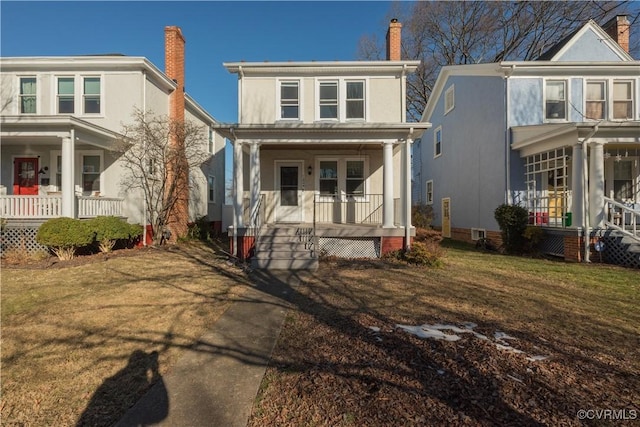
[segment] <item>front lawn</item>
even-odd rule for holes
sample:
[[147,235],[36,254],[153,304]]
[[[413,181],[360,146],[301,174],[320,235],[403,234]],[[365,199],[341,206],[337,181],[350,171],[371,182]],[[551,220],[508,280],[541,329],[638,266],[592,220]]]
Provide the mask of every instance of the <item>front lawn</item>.
[[[289,314],[253,409],[250,426],[353,425],[357,426],[458,425],[620,425],[640,416],[640,272],[603,265],[583,265],[482,253],[457,244],[448,248],[444,269],[415,268],[378,262],[324,262],[316,274],[300,274],[301,284],[292,289],[294,308]],[[628,419],[621,423],[612,419],[582,420],[578,416],[596,417],[596,410],[616,410],[615,416]],[[442,339],[427,338],[438,334]]]

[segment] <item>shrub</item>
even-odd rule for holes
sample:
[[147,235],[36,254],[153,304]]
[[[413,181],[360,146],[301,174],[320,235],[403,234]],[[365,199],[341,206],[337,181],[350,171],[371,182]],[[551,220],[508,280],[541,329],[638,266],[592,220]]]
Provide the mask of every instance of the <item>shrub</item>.
[[206,241],[210,240],[211,236],[210,229],[210,224],[209,220],[206,215],[199,218],[194,222],[189,224],[187,233],[185,240],[201,240]]
[[95,233],[95,239],[101,252],[106,253],[111,251],[115,245],[117,241],[122,240],[128,241],[131,237],[132,227],[124,220],[114,216],[99,216],[88,221],[89,226]]
[[538,246],[544,237],[544,232],[541,227],[531,226],[527,226],[523,234],[525,241],[525,250],[530,253],[537,252]]
[[441,259],[444,253],[443,250],[437,242],[414,242],[410,250],[404,253],[404,259],[408,264],[422,265],[432,267],[438,267],[442,265]]
[[76,219],[63,217],[61,218],[55,218],[47,221],[40,226],[36,235],[36,241],[40,244],[49,247],[58,258],[62,260],[68,260],[73,258],[78,248],[91,244],[94,240],[95,233],[89,226],[87,222]]
[[430,242],[439,243],[443,240],[442,233],[439,231],[431,229],[420,228],[416,228],[416,232],[415,241],[418,242]]
[[528,221],[528,211],[522,206],[502,204],[494,211],[494,216],[501,230],[503,243],[505,250],[509,253],[521,253],[525,247],[525,242],[524,233],[527,227]]
[[412,216],[411,220],[413,225],[417,228],[430,228],[434,215],[432,206],[424,205],[416,205],[412,207]]

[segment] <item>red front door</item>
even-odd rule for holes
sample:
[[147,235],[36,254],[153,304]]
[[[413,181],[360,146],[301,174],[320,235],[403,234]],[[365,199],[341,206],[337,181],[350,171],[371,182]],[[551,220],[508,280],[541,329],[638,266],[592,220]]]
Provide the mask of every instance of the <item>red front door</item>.
[[13,195],[38,195],[38,158],[16,158],[14,161],[14,182]]

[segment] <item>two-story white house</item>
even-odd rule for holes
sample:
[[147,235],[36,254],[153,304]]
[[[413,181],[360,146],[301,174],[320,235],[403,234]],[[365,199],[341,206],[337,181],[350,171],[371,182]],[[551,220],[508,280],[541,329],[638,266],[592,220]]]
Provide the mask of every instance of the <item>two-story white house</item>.
[[166,50],[166,73],[160,70],[146,58],[117,55],[60,57],[0,57],[0,82],[2,97],[0,127],[0,216],[15,224],[29,228],[31,235],[45,219],[61,216],[85,218],[101,215],[114,215],[127,218],[130,223],[147,223],[142,195],[121,187],[122,164],[112,151],[114,144],[121,136],[123,125],[132,123],[134,109],[177,120],[176,114],[202,127],[203,140],[210,157],[200,168],[191,171],[191,176],[196,184],[190,197],[189,221],[205,216],[220,228],[224,192],[224,139],[212,130],[217,121],[188,95],[184,93],[184,39],[179,27],[166,27],[165,41],[175,47]]
[[536,60],[453,66],[443,66],[421,120],[433,125],[414,146],[414,192],[421,203],[433,206],[435,226],[442,229],[444,236],[470,241],[486,237],[497,242],[500,238],[499,228],[494,218],[494,210],[502,203],[519,204],[530,210],[530,224],[544,227],[546,234],[543,250],[570,260],[595,259],[588,249],[590,241],[602,240],[606,244],[597,246],[608,261],[639,266],[640,262],[634,246],[638,240],[640,216],[640,63],[628,54],[630,24],[626,17],[618,16],[603,27],[589,21]]
[[[313,259],[319,254],[352,257],[377,257],[388,251],[409,247],[413,233],[410,218],[411,182],[410,145],[429,124],[406,122],[406,77],[415,71],[420,62],[400,60],[400,23],[393,19],[388,32],[389,53],[386,61],[233,62],[223,64],[229,71],[238,75],[239,123],[221,124],[215,128],[234,144],[234,165],[233,250],[242,260],[253,256],[260,267],[303,268],[318,262]],[[265,242],[278,240],[275,235],[290,233],[296,241],[305,240],[309,251],[298,253],[277,248]],[[283,235],[281,246],[292,246]]]

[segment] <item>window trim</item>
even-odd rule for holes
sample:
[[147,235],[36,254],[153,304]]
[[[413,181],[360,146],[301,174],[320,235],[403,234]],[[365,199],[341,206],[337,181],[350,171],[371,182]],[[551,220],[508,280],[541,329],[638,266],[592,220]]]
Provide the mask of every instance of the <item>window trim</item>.
[[[314,158],[315,170],[314,174],[315,190],[316,197],[321,201],[332,201],[337,200],[343,202],[351,199],[356,201],[369,202],[370,181],[369,160],[369,155],[339,157],[331,156],[317,156]],[[337,166],[337,194],[334,196],[320,194],[320,161],[335,161]],[[347,171],[346,166],[348,161],[359,161],[363,162],[363,183],[364,187],[363,192],[364,196],[350,195],[346,194]]]
[[[317,79],[316,90],[317,93],[316,98],[316,121],[340,121],[341,116],[342,112],[341,103],[341,87],[339,79]],[[320,89],[323,84],[330,84],[328,83],[335,84],[336,88],[336,102],[335,104],[337,109],[335,118],[325,118],[321,117],[321,108],[324,104],[321,104],[321,91]]]
[[[19,115],[33,115],[38,114],[39,110],[39,102],[40,98],[39,93],[40,87],[39,80],[37,75],[18,75],[17,78],[18,84],[18,88],[17,92],[18,100],[17,110]],[[35,81],[35,94],[28,94],[24,95],[21,93],[22,89],[22,79],[26,79],[29,78],[33,78]],[[34,102],[35,106],[35,112],[29,113],[22,112],[22,98],[27,96],[31,96],[35,98]]]
[[[367,77],[352,77],[328,78],[320,77],[314,79],[315,94],[314,109],[314,120],[317,122],[370,122],[370,79]],[[337,106],[338,110],[337,114],[337,118],[320,118],[320,84],[325,82],[337,82],[338,95]],[[363,118],[347,118],[346,108],[347,104],[347,83],[352,82],[363,82],[363,94],[364,98],[363,103],[364,111]]]
[[[609,105],[609,84],[607,79],[584,79],[584,91],[583,89],[584,97],[584,112],[583,117],[585,120],[592,121],[606,120],[609,116],[610,109],[608,103]],[[604,92],[604,99],[598,100],[590,100],[587,98],[588,94],[588,87],[589,83],[599,83],[603,84]],[[591,118],[587,116],[587,102],[602,102],[604,105],[603,118]]]
[[[77,76],[73,75],[56,75],[55,79],[54,90],[55,96],[53,97],[55,106],[53,110],[56,115],[75,115],[77,110],[77,99],[76,101],[77,93]],[[60,112],[60,95],[59,91],[60,79],[73,79],[73,88],[74,90],[72,98],[67,94],[62,95],[73,100],[73,112],[67,113]]]
[[[102,193],[104,190],[104,175],[105,171],[104,162],[105,158],[103,150],[76,150],[74,153],[75,175],[73,178],[75,188],[77,193],[84,195],[90,195],[96,191]],[[83,176],[84,165],[83,160],[84,156],[99,156],[100,160],[100,169],[99,174],[100,186],[100,190],[84,191],[83,188]],[[56,176],[58,172],[58,167],[62,167],[58,163],[58,157],[62,157],[62,150],[50,150],[50,174],[51,172],[50,188],[56,188],[50,191],[62,191],[61,186],[58,186],[56,180]]]
[[[53,74],[53,84],[51,90],[53,94],[51,102],[52,107],[51,110],[54,115],[71,115],[79,117],[104,118],[106,114],[105,83],[106,79],[103,73],[86,73],[64,74]],[[100,83],[100,92],[99,96],[100,102],[100,113],[85,113],[84,104],[85,95],[84,94],[84,78],[98,78]],[[74,113],[59,113],[59,105],[58,82],[60,78],[74,78],[74,92],[73,96],[74,106]]]
[[[434,159],[439,157],[442,156],[442,126],[440,125],[434,130],[433,137],[433,147]],[[440,136],[439,142],[438,139],[438,133]],[[438,146],[439,143],[439,147]]]
[[[452,84],[445,90],[444,99],[444,115],[446,115],[455,108],[455,86],[456,85]],[[451,102],[449,106],[448,104],[448,100],[450,93],[451,95]]]
[[[81,89],[81,97],[82,115],[89,116],[98,116],[102,115],[103,105],[103,78],[99,75],[89,74],[87,75],[80,75],[81,83],[80,81]],[[97,78],[100,86],[99,94],[97,94],[99,103],[100,111],[96,113],[87,113],[86,110],[86,104],[85,104],[87,96],[85,92],[85,79]],[[96,94],[91,94],[88,96],[96,96]]]
[[471,228],[471,240],[473,241],[477,241],[481,239],[485,239],[486,237],[486,229],[480,228]]
[[[276,80],[276,121],[302,121],[303,109],[303,80],[300,78],[280,78]],[[282,83],[297,83],[298,87],[298,118],[282,118],[282,104],[281,93]]]
[[[360,122],[367,121],[368,117],[367,115],[368,113],[367,103],[368,95],[367,91],[368,85],[366,79],[354,79],[350,78],[344,80],[344,91],[343,89],[344,97],[344,121],[355,122]],[[362,83],[362,94],[363,98],[361,99],[363,106],[363,116],[356,118],[348,118],[347,115],[348,108],[347,107],[349,99],[347,87],[349,83]],[[351,101],[360,101],[360,99],[354,99]]]
[[[611,110],[610,119],[613,121],[621,121],[634,120],[636,116],[636,102],[635,98],[636,94],[636,84],[634,79],[622,79],[612,78],[611,83],[610,112]],[[627,83],[631,84],[630,91],[631,98],[623,101],[627,102],[631,101],[631,117],[621,118],[614,118],[615,112],[615,83]]]
[[[569,79],[557,78],[550,78],[544,79],[543,88],[543,115],[544,121],[551,122],[565,122],[569,121],[569,109],[568,109],[570,90],[570,84]],[[564,117],[547,117],[547,85],[552,82],[559,82],[563,83],[564,87]]]
[[215,179],[215,175],[208,174],[207,177],[207,200],[209,204],[215,204],[216,202]]
[[433,205],[434,203],[434,191],[433,180],[427,180],[425,184],[425,193],[426,199],[425,201],[426,205]]

